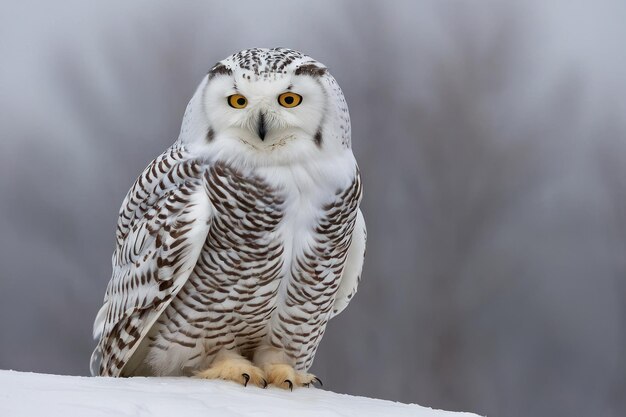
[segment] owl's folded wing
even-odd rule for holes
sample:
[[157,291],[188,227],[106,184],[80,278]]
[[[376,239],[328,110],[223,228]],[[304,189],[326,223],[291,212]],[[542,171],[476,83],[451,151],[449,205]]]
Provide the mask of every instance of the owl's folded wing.
[[92,375],[119,376],[132,354],[151,327],[191,274],[208,233],[211,216],[211,208],[205,189],[205,166],[203,162],[190,158],[184,148],[175,144],[151,163],[137,180],[127,195],[120,210],[116,236],[116,248],[112,258],[113,270],[112,277],[108,285],[103,305],[96,318],[94,325],[94,336],[99,342],[90,363]]
[[366,246],[366,237],[367,235],[365,221],[360,209],[359,208],[352,234],[351,243],[347,253],[340,284],[337,293],[331,314],[331,318],[341,313],[348,305],[353,296],[356,294],[358,285],[360,281],[364,259]]

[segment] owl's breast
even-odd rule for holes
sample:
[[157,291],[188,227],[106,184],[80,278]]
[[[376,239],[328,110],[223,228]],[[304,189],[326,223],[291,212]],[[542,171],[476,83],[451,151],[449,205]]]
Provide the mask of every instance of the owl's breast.
[[200,278],[211,284],[209,290],[213,292],[209,300],[215,308],[234,312],[247,320],[259,320],[259,316],[272,310],[276,304],[280,283],[290,278],[293,273],[294,263],[319,239],[317,227],[323,214],[323,208],[329,197],[334,198],[336,187],[315,179],[308,171],[295,169],[273,170],[272,172],[240,170],[224,163],[217,163],[206,171],[206,191],[214,211],[209,232],[195,271]]
[[282,264],[283,244],[280,228],[285,216],[285,197],[283,191],[268,185],[262,178],[252,175],[247,175],[225,164],[217,164],[207,171],[206,191],[215,211],[205,245],[199,266],[204,266],[203,272],[221,283],[235,285],[243,298],[251,295],[254,290],[278,278]]
[[284,349],[300,370],[308,367],[323,332],[338,285],[346,247],[351,232],[353,207],[342,203],[354,187],[338,188],[336,184],[324,182],[304,171],[244,171],[218,162],[205,171],[205,191],[212,205],[209,231],[193,271],[188,280],[160,319],[155,331],[153,347],[158,350],[163,346],[163,363],[169,345],[176,344],[181,362],[192,368],[205,363],[222,348],[238,349],[247,356],[264,343]]

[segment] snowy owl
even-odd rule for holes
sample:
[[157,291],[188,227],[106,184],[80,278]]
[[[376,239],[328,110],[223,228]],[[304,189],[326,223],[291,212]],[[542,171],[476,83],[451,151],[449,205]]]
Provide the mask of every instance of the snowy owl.
[[130,189],[118,215],[112,277],[94,324],[94,337],[99,341],[91,360],[91,374],[106,376],[192,376],[209,379],[223,379],[265,387],[269,384],[289,389],[310,384],[318,379],[308,372],[328,321],[347,307],[359,284],[365,250],[366,230],[359,207],[362,191],[359,170],[351,149],[351,128],[347,105],[341,90],[324,65],[299,52],[285,48],[263,49],[244,50],[217,63],[206,75],[186,108],[178,141],[149,164]]

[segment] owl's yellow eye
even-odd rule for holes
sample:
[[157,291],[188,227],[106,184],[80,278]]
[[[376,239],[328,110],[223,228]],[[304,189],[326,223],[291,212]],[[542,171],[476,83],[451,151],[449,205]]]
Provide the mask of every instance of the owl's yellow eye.
[[299,95],[295,93],[289,92],[287,92],[282,94],[278,96],[278,101],[280,105],[286,108],[292,108],[298,106],[302,101],[302,96]]
[[230,96],[229,96],[227,100],[229,105],[234,108],[238,109],[242,109],[246,107],[247,105],[247,100],[243,95],[239,94],[234,94]]

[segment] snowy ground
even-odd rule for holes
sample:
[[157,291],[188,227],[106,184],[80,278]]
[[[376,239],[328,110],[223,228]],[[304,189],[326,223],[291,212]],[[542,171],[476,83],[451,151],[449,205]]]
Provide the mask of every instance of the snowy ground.
[[269,416],[275,417],[290,416],[359,416],[468,417],[476,415],[468,413],[457,413],[435,410],[415,405],[410,405],[362,397],[355,397],[312,388],[300,389],[290,392],[274,388],[263,389],[252,387],[244,387],[229,382],[197,380],[186,378],[135,378],[123,379],[62,376],[11,371],[0,371],[0,417],[62,417],[139,416],[143,417],[176,416],[192,417]]

